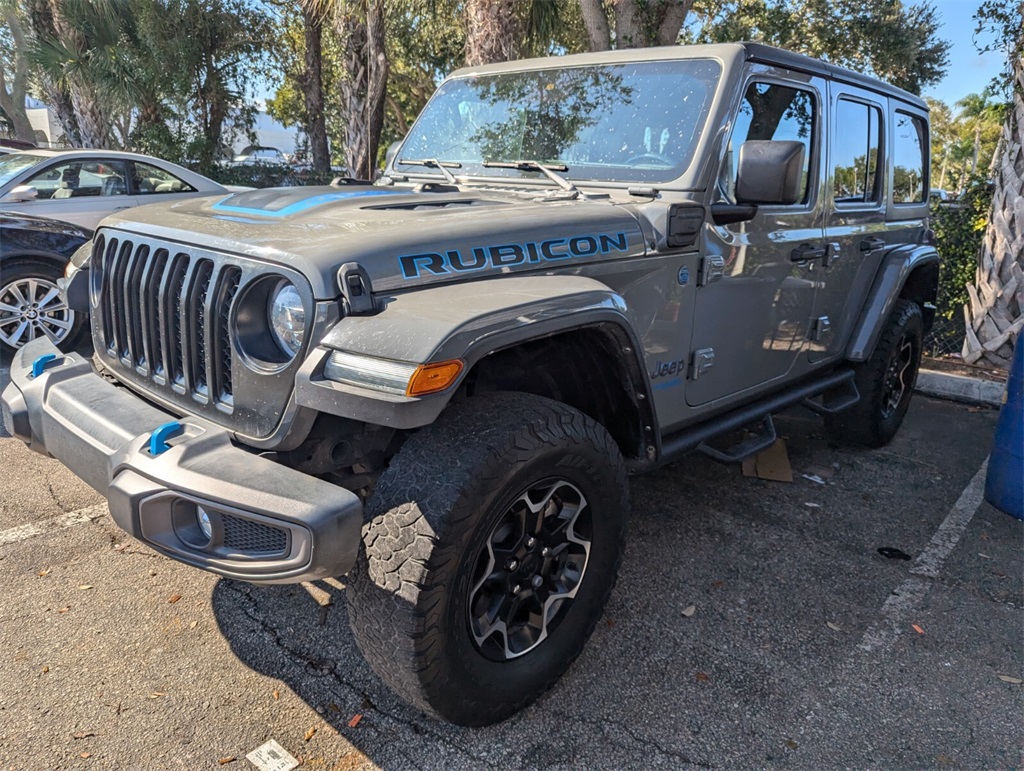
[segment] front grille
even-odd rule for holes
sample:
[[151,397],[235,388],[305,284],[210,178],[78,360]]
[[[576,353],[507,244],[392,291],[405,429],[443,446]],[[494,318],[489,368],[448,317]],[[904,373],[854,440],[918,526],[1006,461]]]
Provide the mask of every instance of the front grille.
[[287,420],[292,391],[303,356],[283,360],[271,335],[266,310],[269,291],[283,279],[294,284],[312,308],[311,286],[295,269],[233,254],[105,227],[95,235],[90,274],[90,291],[93,304],[92,331],[97,357],[115,378],[174,413],[197,415],[233,431],[243,441],[274,445],[277,429],[293,425]]
[[287,532],[283,529],[246,519],[222,513],[221,518],[223,529],[223,545],[229,549],[249,554],[275,554],[284,552],[287,546]]
[[117,234],[98,236],[93,255],[101,277],[99,317],[102,321],[100,339],[107,355],[152,383],[199,402],[216,405],[229,414],[233,408],[234,358],[230,322],[232,304],[239,288],[242,272],[240,266],[185,252],[170,245],[154,245]]

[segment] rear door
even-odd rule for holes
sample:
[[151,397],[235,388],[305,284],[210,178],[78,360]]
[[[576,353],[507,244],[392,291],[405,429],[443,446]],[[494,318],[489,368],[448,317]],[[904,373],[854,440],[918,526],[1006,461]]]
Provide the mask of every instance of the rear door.
[[829,86],[831,105],[830,113],[826,194],[826,237],[828,251],[818,275],[819,285],[810,335],[809,361],[819,362],[842,354],[883,255],[892,244],[886,225],[885,175],[888,137],[885,130],[886,98],[856,87],[832,81]]
[[740,223],[708,227],[705,256],[694,307],[693,349],[686,391],[687,405],[696,406],[736,397],[746,391],[767,390],[784,377],[795,376],[810,367],[807,358],[809,324],[814,307],[815,281],[820,270],[815,260],[796,260],[800,249],[821,249],[823,241],[822,149],[827,90],[822,78],[775,67],[756,66],[748,77],[719,175],[717,200],[733,203],[740,146],[748,140],[795,140],[805,144],[803,196],[797,204],[760,206],[753,219]]

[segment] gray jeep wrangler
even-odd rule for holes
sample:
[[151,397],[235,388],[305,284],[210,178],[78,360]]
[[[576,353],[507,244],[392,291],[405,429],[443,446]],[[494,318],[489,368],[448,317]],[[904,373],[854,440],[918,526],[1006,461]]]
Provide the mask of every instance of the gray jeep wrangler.
[[581,651],[611,592],[623,553],[629,508],[627,477],[698,450],[722,461],[741,461],[774,443],[773,413],[796,404],[820,413],[835,436],[877,448],[892,439],[907,410],[936,293],[938,258],[928,226],[928,113],[922,100],[857,73],[760,44],[624,51],[517,62],[456,72],[441,85],[375,184],[340,179],[331,187],[261,190],[138,208],[107,219],[73,262],[64,285],[70,303],[90,311],[96,359],[61,353],[43,338],[16,353],[3,399],[5,426],[33,448],[56,457],[103,494],[118,525],[166,556],[235,579],[264,583],[311,581],[346,574],[351,624],[365,658],[392,689],[417,707],[458,724],[481,725],[504,719],[549,688]]

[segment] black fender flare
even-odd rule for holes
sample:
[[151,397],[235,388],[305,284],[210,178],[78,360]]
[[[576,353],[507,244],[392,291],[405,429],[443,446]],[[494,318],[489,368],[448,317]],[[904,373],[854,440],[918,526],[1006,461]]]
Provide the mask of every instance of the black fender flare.
[[[645,426],[655,427],[650,386],[642,358],[642,346],[637,338],[625,300],[601,282],[581,276],[556,276],[500,278],[427,288],[382,299],[383,310],[374,316],[355,316],[341,319],[311,352],[299,371],[294,399],[299,406],[373,424],[409,430],[435,421],[475,364],[488,355],[519,344],[585,328],[599,328],[619,342],[623,362]],[[420,364],[460,359],[466,364],[457,380],[443,392],[425,397],[411,397],[330,381],[322,376],[327,358],[337,350],[383,360]]]
[[863,306],[861,315],[847,346],[845,356],[850,361],[865,361],[871,356],[885,323],[908,280],[915,271],[933,265],[936,269],[936,285],[929,301],[934,301],[937,291],[937,270],[940,259],[935,247],[930,245],[910,245],[894,249],[885,255]]

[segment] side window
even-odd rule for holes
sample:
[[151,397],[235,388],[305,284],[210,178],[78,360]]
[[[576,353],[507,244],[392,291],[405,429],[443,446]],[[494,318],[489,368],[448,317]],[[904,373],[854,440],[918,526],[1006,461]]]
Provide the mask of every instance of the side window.
[[51,165],[30,179],[26,183],[36,188],[38,200],[127,195],[125,168],[123,161],[105,160],[77,160]]
[[926,200],[925,173],[926,165],[925,153],[927,146],[927,129],[924,121],[917,117],[899,111],[895,112],[895,122],[893,146],[893,203],[898,204],[922,203]]
[[841,98],[837,103],[835,119],[835,134],[832,152],[833,158],[833,186],[835,202],[843,204],[873,202],[880,200],[879,154],[880,144],[881,110],[877,107]]
[[735,201],[735,188],[739,155],[741,145],[748,140],[781,140],[800,141],[805,147],[801,203],[808,200],[812,153],[816,151],[814,139],[814,128],[816,120],[816,107],[814,95],[809,91],[788,85],[754,82],[749,85],[736,118],[720,183],[723,192],[729,201]]
[[133,162],[135,187],[140,195],[160,193],[194,192],[194,188],[182,180],[166,171],[150,164]]

